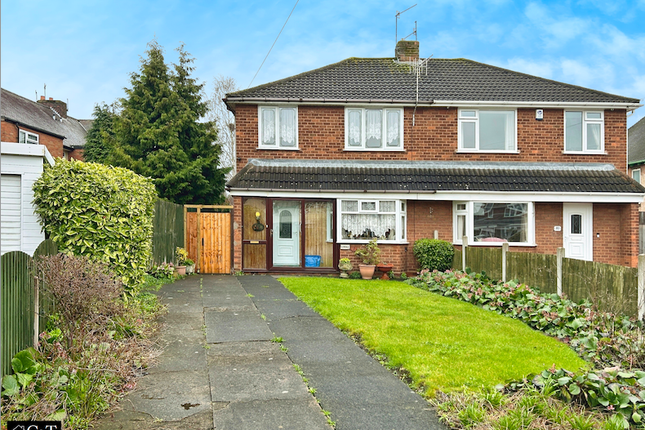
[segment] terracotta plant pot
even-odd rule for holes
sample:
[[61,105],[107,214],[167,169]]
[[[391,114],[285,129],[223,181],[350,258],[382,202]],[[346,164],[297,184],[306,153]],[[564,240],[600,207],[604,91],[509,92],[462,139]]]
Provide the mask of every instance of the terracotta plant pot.
[[393,265],[391,264],[379,264],[375,267],[382,273],[382,276],[379,278],[383,280],[388,280],[390,279],[388,275],[389,272],[393,269]]
[[175,269],[178,276],[181,276],[186,275],[186,266],[175,266]]
[[359,267],[360,272],[363,280],[371,280],[374,274],[376,267],[375,265],[370,265],[360,264]]

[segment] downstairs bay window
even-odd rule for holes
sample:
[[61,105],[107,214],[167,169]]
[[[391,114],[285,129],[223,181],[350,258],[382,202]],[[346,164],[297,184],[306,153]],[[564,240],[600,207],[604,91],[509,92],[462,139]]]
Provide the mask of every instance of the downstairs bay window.
[[492,245],[507,243],[514,245],[530,246],[535,244],[534,231],[535,219],[533,202],[519,203],[472,202],[455,202],[453,208],[453,239],[455,244],[462,244],[462,236],[467,236],[469,244]]
[[375,238],[379,241],[402,242],[406,241],[406,202],[401,200],[360,200],[340,200],[340,209],[339,214],[340,220],[339,241],[346,242],[357,242],[361,243],[369,241]]

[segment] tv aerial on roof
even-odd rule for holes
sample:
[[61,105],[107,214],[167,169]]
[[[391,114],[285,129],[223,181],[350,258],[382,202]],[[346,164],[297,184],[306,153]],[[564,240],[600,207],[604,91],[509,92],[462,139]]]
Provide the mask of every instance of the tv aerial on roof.
[[[415,7],[418,4],[414,4],[414,5],[402,11],[401,12],[397,11],[395,17],[395,43],[399,42],[398,41],[398,20],[401,14]],[[414,32],[402,39],[405,39],[414,33],[415,37],[415,41],[416,39],[417,31],[416,24],[416,20],[415,23],[415,27]]]

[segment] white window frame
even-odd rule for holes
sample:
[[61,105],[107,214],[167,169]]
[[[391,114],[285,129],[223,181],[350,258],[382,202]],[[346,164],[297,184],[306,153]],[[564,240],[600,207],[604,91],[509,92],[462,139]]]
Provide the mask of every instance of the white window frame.
[[[632,179],[634,179],[637,183],[641,184],[641,177],[642,179],[641,173],[641,169],[639,168],[637,169],[633,169],[632,172]],[[638,179],[635,178],[635,173],[638,172]]]
[[[298,122],[298,106],[288,105],[258,105],[258,149],[283,150],[299,150],[299,146],[298,131],[299,127]],[[280,134],[281,127],[280,126],[280,111],[284,109],[295,109],[295,146],[280,146],[281,137]],[[269,145],[263,144],[263,119],[262,110],[265,109],[275,109],[275,135],[276,141],[275,145]]]
[[[404,108],[394,108],[382,106],[371,106],[369,107],[345,107],[345,145],[344,150],[349,151],[404,151]],[[374,148],[370,147],[366,147],[366,110],[381,110],[381,120],[382,124],[381,139],[381,147]],[[399,139],[400,145],[395,147],[387,145],[387,112],[396,111],[399,113]],[[351,111],[360,111],[361,115],[361,146],[350,146],[349,141],[349,115]]]
[[[376,243],[407,243],[407,200],[381,198],[377,199],[346,199],[337,199],[337,243],[348,243],[352,244],[365,243],[369,243],[369,239],[347,239],[342,237],[342,218],[343,214],[378,214],[395,215],[395,226],[397,238],[390,240],[379,239]],[[353,201],[358,202],[358,211],[342,211],[343,201]],[[395,210],[393,211],[382,212],[380,206],[381,202],[394,202]],[[375,211],[360,210],[363,202],[376,202],[377,206]]]
[[[573,154],[605,154],[605,136],[604,111],[590,110],[578,110],[570,109],[564,111],[564,153]],[[582,112],[582,150],[571,150],[567,149],[567,128],[566,117],[568,112]],[[600,149],[591,150],[587,149],[587,124],[600,124]],[[588,113],[600,113],[600,119],[588,118]]]
[[[535,239],[535,215],[534,202],[525,202],[497,200],[493,201],[483,200],[478,200],[474,201],[453,201],[453,244],[462,245],[463,243],[462,237],[458,237],[457,226],[457,217],[464,214],[466,218],[466,235],[468,239],[468,246],[501,246],[506,243],[510,246],[536,246]],[[515,204],[526,204],[528,213],[527,238],[526,242],[476,242],[474,240],[474,203],[492,203]],[[458,209],[458,205],[465,205],[465,210]]]
[[19,143],[34,144],[38,144],[39,142],[39,135],[22,129],[19,129]]
[[[460,108],[458,111],[458,152],[466,152],[470,153],[474,152],[481,153],[518,153],[517,116],[517,109],[494,109]],[[514,147],[511,149],[502,149],[484,150],[480,149],[480,138],[479,134],[480,124],[480,111],[489,112],[512,112],[514,117],[513,124],[513,133]],[[462,126],[463,123],[475,123],[475,148],[465,148],[463,143]],[[475,112],[475,117],[467,117],[462,115],[462,112]]]

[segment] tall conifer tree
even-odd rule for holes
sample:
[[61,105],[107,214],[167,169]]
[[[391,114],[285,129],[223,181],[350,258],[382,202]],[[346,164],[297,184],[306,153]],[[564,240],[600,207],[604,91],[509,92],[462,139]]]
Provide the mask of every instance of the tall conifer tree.
[[222,202],[226,169],[218,169],[219,146],[215,144],[217,137],[217,130],[214,122],[200,122],[207,113],[207,104],[201,97],[203,85],[191,77],[193,58],[179,46],[179,62],[171,70],[165,63],[163,50],[157,41],[149,43],[146,57],[142,59],[139,73],[133,72],[130,77],[131,88],[125,88],[126,96],[120,100],[121,109],[114,122],[115,145],[105,160],[109,164],[128,168],[142,175],[153,178],[159,196],[180,204],[214,204]]

